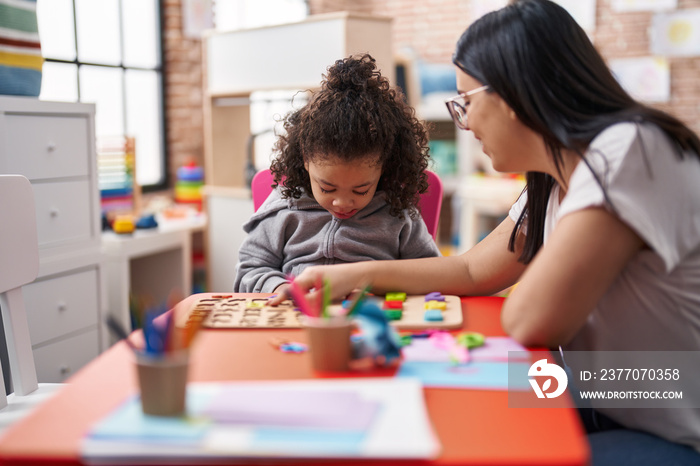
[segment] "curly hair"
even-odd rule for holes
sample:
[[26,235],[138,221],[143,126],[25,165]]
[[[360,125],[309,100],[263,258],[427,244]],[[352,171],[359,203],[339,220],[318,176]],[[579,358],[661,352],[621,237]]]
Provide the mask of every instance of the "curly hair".
[[280,185],[283,197],[300,198],[303,191],[312,195],[310,179],[305,167],[305,162],[327,160],[336,157],[345,162],[364,159],[371,154],[379,154],[378,164],[383,168],[377,189],[385,192],[391,215],[403,218],[403,211],[407,208],[411,219],[418,215],[417,205],[420,195],[428,189],[426,170],[430,158],[426,128],[415,116],[415,110],[407,104],[401,91],[392,88],[387,78],[382,76],[376,65],[376,61],[369,53],[338,60],[328,68],[321,85],[321,89],[313,94],[307,105],[286,115],[283,126],[287,134],[280,135],[274,147],[275,156],[270,168],[276,184]]

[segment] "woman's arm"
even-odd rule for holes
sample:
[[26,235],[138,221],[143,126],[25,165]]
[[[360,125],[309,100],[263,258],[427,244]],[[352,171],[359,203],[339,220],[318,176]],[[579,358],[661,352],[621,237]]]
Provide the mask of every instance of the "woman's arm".
[[551,347],[568,342],[583,325],[596,304],[632,258],[644,245],[639,236],[618,218],[601,208],[590,208],[566,215],[560,220],[547,243],[538,253],[505,303],[502,312],[503,329],[522,344]]
[[329,280],[334,299],[342,298],[365,283],[371,283],[373,292],[402,291],[412,294],[420,294],[437,291],[447,294],[466,295],[486,295],[498,292],[514,284],[525,269],[525,265],[517,261],[522,245],[522,241],[518,241],[515,254],[508,251],[507,246],[514,223],[507,217],[490,235],[473,248],[459,256],[387,261],[371,261],[329,266],[308,267],[295,281],[305,290],[311,290],[321,277]]

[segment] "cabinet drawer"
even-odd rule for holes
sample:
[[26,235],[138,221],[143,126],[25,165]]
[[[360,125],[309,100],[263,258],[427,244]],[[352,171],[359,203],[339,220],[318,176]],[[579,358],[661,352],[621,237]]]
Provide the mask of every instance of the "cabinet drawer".
[[38,381],[45,383],[54,383],[63,382],[96,357],[99,353],[97,329],[85,333],[33,350]]
[[32,345],[36,345],[65,334],[97,324],[99,308],[97,269],[90,269],[80,272],[36,281],[23,287],[23,291]]
[[90,164],[88,147],[95,142],[88,139],[88,118],[79,117],[32,114],[6,114],[7,141],[5,166],[8,173],[22,174],[31,180],[76,176],[88,176]]
[[34,191],[39,247],[51,246],[66,242],[84,241],[91,239],[91,194],[89,182],[85,181],[71,181],[48,183],[36,183],[32,185]]

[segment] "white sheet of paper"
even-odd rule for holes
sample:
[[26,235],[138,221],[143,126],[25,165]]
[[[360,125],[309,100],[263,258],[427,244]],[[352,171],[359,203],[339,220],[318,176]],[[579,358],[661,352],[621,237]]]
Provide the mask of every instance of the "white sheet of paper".
[[653,16],[650,31],[650,43],[651,52],[656,55],[679,56],[695,56],[700,55],[700,9],[686,9],[671,13],[661,13]]
[[[165,463],[172,459],[197,464],[216,463],[228,458],[239,459],[273,457],[298,458],[400,458],[431,459],[438,455],[441,448],[432,428],[425,405],[422,386],[418,378],[383,378],[319,379],[285,381],[206,383],[188,384],[188,417],[154,419],[141,413],[138,397],[133,397],[96,425],[83,442],[82,457],[87,464]],[[356,406],[357,401],[348,400],[348,394],[359,399],[362,406],[375,407],[369,422],[361,423],[351,416],[347,425],[338,424],[340,428],[323,425],[327,420],[322,417],[315,419],[322,424],[290,425],[284,415],[281,424],[276,424],[268,409],[257,413],[268,418],[264,424],[238,424],[213,420],[205,415],[217,397],[238,390],[249,392],[255,390],[277,393],[287,391],[307,399],[316,392],[320,400],[340,400]],[[137,429],[123,429],[140,423],[150,426],[147,434]],[[235,409],[236,403],[225,403],[222,408]],[[260,420],[252,410],[247,413],[254,420]]]
[[[333,391],[352,391],[365,399],[380,402],[381,406],[377,418],[372,424],[362,444],[361,451],[352,456],[380,458],[431,458],[436,456],[439,450],[439,444],[432,430],[424,403],[422,385],[417,379],[408,379],[388,378],[365,379],[338,379],[278,382],[276,388],[288,387],[297,390],[317,390],[321,393]],[[206,439],[205,449],[212,452],[234,454],[243,447],[251,455],[264,455],[265,451],[258,451],[255,441],[245,437],[241,430],[236,430],[235,442],[231,441],[225,426],[216,428]],[[313,456],[311,452],[302,450],[304,445],[295,445],[288,448],[300,448],[296,455],[294,451],[287,451],[288,456]],[[339,455],[324,451],[315,456],[345,456],[341,450]],[[264,382],[263,387],[270,384]]]
[[609,65],[613,73],[624,89],[634,98],[646,102],[668,102],[670,98],[670,67],[668,61],[665,57],[636,57],[634,58],[623,58],[610,60]]

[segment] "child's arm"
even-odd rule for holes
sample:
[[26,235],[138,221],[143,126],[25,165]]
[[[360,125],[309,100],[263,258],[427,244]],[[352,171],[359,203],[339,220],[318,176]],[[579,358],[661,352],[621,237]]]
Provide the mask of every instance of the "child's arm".
[[283,267],[283,254],[284,240],[278,229],[267,228],[264,221],[251,230],[239,249],[239,261],[236,268],[236,275],[234,283],[234,292],[253,293],[253,292],[272,293],[281,285],[287,282]]
[[277,288],[287,283],[285,274],[276,268],[259,264],[254,265],[246,261],[240,261],[236,269],[237,271],[234,286],[234,292],[245,293],[271,293],[276,292]]

